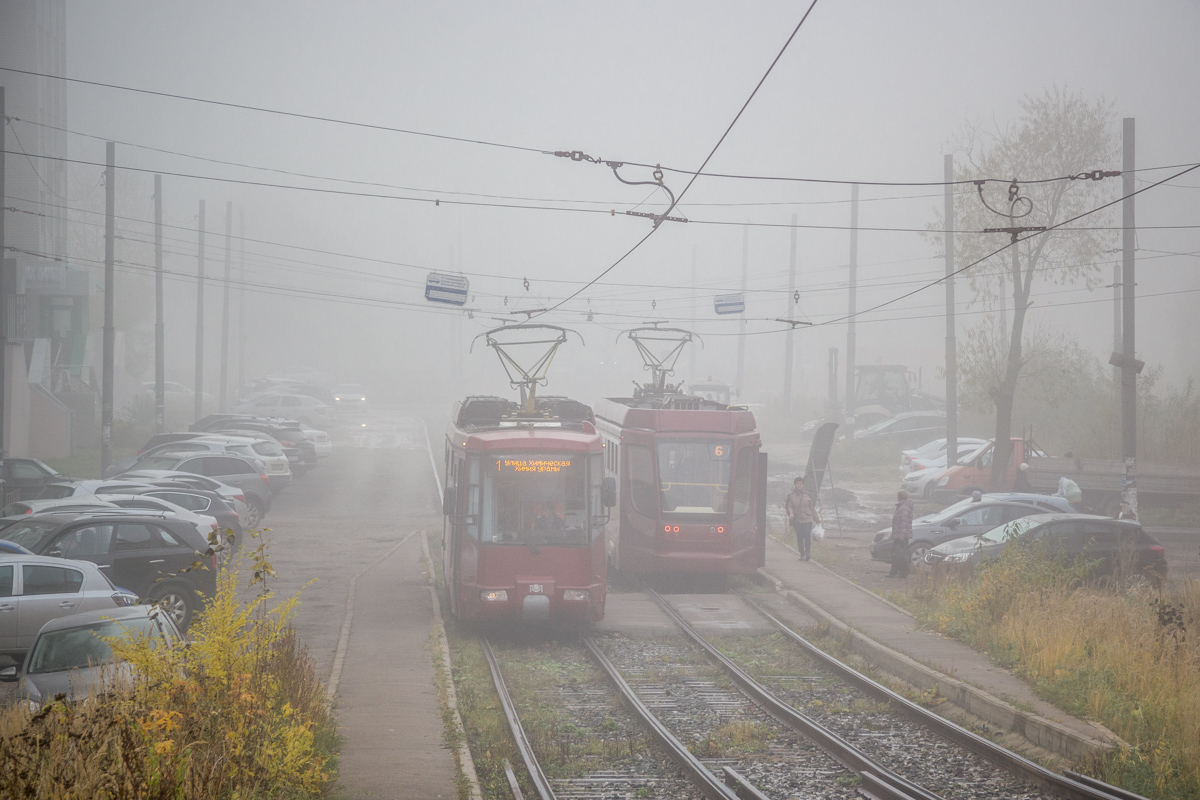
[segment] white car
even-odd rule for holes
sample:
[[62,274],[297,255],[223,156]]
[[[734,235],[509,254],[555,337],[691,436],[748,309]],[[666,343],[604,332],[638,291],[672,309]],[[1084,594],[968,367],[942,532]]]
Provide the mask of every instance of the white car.
[[7,504],[0,512],[0,517],[6,517],[41,513],[53,511],[58,512],[83,511],[115,507],[111,504],[95,495],[84,495],[53,499],[17,501]]
[[96,496],[118,508],[157,511],[191,523],[205,539],[210,533],[220,530],[216,518],[209,515],[197,513],[164,499],[138,494],[107,494]]
[[[916,449],[904,450],[901,455],[900,472],[906,473],[912,470],[911,463],[916,459],[926,460],[940,456],[944,459],[947,441],[944,437],[932,441]],[[987,440],[975,438],[959,437],[957,441],[960,457],[974,450]],[[930,465],[927,460],[926,466]],[[942,466],[945,466],[944,460]]]
[[307,438],[313,442],[316,456],[319,458],[327,457],[332,454],[333,448],[329,434],[326,432],[301,425],[301,429]]
[[248,414],[265,417],[277,417],[290,420],[298,421],[307,426],[322,425],[332,425],[336,419],[336,409],[310,396],[297,394],[266,393],[258,397],[240,402],[233,407],[233,413]]

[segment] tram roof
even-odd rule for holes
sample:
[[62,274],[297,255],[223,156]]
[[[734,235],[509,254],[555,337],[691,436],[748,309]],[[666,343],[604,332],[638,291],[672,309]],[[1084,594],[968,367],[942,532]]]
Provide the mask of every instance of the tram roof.
[[455,444],[473,449],[494,450],[516,449],[527,450],[564,450],[577,451],[600,450],[600,444],[594,428],[594,416],[589,406],[569,398],[554,396],[537,398],[533,414],[526,413],[520,405],[504,398],[493,396],[470,396],[456,403],[447,433]]
[[595,408],[596,417],[622,427],[667,432],[705,432],[735,434],[752,432],[757,429],[753,413],[743,407],[726,405],[692,395],[665,395],[636,398],[606,398],[597,402]]

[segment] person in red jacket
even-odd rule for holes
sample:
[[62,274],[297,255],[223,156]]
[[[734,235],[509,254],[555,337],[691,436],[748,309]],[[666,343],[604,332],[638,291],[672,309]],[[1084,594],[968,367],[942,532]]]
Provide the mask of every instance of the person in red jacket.
[[909,545],[912,535],[913,504],[907,491],[901,490],[897,496],[897,501],[892,520],[892,544],[891,567],[887,577],[897,577],[904,578],[908,575],[910,566]]

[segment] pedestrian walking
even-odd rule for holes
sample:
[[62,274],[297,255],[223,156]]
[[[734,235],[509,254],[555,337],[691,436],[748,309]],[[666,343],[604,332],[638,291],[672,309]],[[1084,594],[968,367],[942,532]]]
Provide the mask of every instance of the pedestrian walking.
[[901,490],[897,496],[897,503],[893,514],[892,525],[892,541],[891,568],[887,577],[895,577],[904,578],[908,575],[910,566],[909,543],[912,537],[913,504],[907,491]]
[[806,488],[802,476],[794,479],[794,491],[788,495],[785,506],[789,523],[796,533],[797,549],[800,554],[800,559],[806,561],[810,559],[812,529],[814,524],[820,521]]
[[1033,493],[1033,487],[1028,476],[1029,464],[1024,462],[1019,465],[1017,474],[1014,480],[1013,489],[1014,492],[1028,493]]

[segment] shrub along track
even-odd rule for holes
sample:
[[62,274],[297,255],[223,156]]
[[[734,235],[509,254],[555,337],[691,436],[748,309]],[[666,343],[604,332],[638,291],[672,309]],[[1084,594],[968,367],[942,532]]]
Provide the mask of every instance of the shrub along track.
[[[737,659],[756,664],[761,683],[720,649],[704,639],[657,594],[649,592],[687,637],[653,641],[616,635],[583,639],[583,647],[559,647],[556,658],[565,659],[561,674],[589,677],[539,692],[540,700],[563,707],[570,728],[591,731],[601,739],[617,730],[631,743],[632,720],[614,706],[612,690],[596,679],[584,647],[661,748],[636,748],[587,747],[572,767],[543,735],[531,746],[502,674],[537,666],[521,659],[519,650],[506,650],[510,663],[503,668],[485,639],[484,648],[509,724],[538,796],[542,798],[693,797],[723,798],[848,797],[866,796],[882,800],[916,800],[1068,797],[1074,800],[1133,800],[1137,796],[1072,773],[1060,776],[936,715],[853,670],[799,637],[749,598],[742,598],[781,630],[769,637],[731,637],[721,645]],[[559,777],[546,779],[534,750],[557,757]],[[515,798],[522,795],[510,770]],[[678,766],[666,765],[663,750]]]

